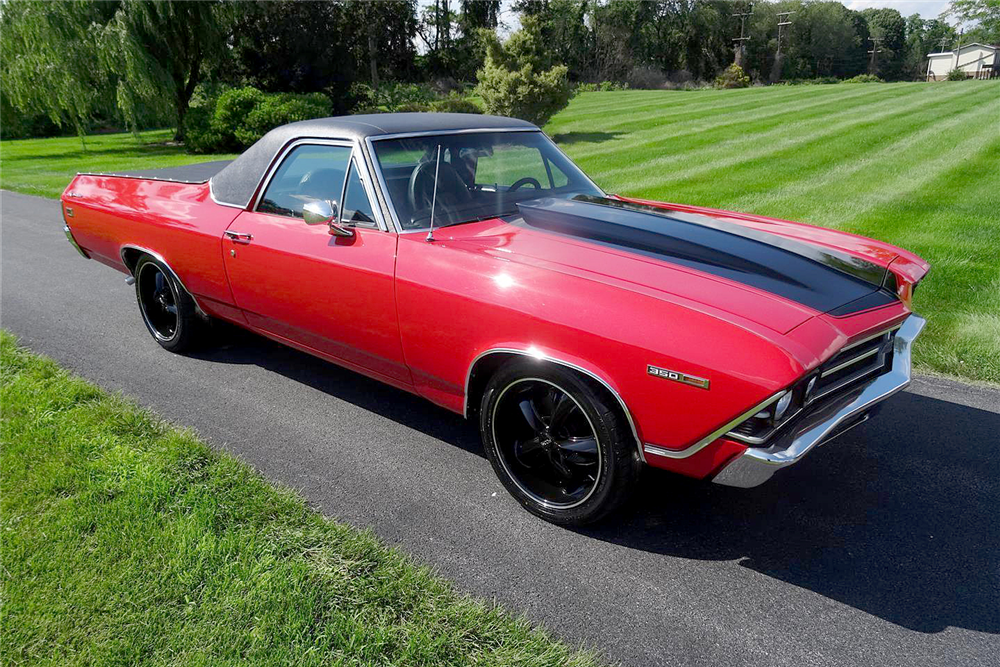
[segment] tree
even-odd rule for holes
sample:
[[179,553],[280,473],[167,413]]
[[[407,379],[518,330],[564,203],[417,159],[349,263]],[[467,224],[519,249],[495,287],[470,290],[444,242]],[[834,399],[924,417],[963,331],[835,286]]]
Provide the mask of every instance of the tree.
[[872,37],[878,39],[877,72],[871,72],[887,80],[897,80],[903,77],[905,58],[905,43],[906,23],[902,16],[896,9],[886,8],[870,8],[862,11]]
[[103,66],[106,70],[120,72],[116,97],[119,107],[129,117],[134,117],[137,103],[159,103],[164,91],[169,92],[176,116],[175,140],[183,141],[185,116],[196,86],[200,81],[206,61],[223,55],[232,22],[231,4],[223,2],[182,2],[123,0],[108,23],[100,29],[100,53]]
[[917,13],[906,18],[906,53],[904,63],[904,78],[919,79],[926,75],[927,63],[927,54],[949,48],[956,40],[957,34],[954,28],[940,19],[923,20]]
[[0,44],[0,76],[5,104],[20,114],[46,116],[59,126],[71,126],[82,138],[95,116],[114,117],[117,113],[114,94],[116,79],[114,74],[94,66],[97,59],[98,39],[88,26],[106,24],[117,7],[110,3],[79,3],[71,1],[55,2],[7,2],[0,4],[0,30],[4,34]]
[[475,91],[482,97],[486,111],[493,114],[518,117],[541,126],[555,113],[566,106],[572,96],[565,65],[551,66],[543,41],[540,22],[530,16],[522,18],[522,28],[508,38],[507,43],[501,43],[494,33],[483,33],[487,43],[486,63],[478,73],[479,82]]
[[989,44],[1000,43],[1000,0],[952,0],[948,9],[942,17],[953,17],[964,23],[972,24],[972,28],[969,32],[970,38]]
[[229,30],[232,4],[219,1],[205,2],[146,2],[139,0],[121,0],[114,2],[3,2],[3,36],[4,84],[13,105],[23,111],[45,111],[55,122],[72,124],[82,135],[96,114],[119,118],[135,130],[143,117],[158,116],[172,112],[177,125],[177,139],[183,138],[184,119],[191,97],[208,60],[221,56]]

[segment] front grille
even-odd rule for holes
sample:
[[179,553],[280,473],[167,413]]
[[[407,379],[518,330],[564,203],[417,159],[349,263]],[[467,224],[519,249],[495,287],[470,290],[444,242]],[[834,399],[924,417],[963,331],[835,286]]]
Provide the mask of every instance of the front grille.
[[845,347],[811,374],[802,379],[788,390],[793,395],[789,407],[779,420],[775,414],[776,400],[731,429],[726,435],[737,440],[753,445],[763,444],[794,420],[807,419],[812,415],[821,412],[847,394],[891,370],[896,327]]
[[807,403],[811,403],[881,374],[891,369],[894,336],[897,329],[892,329],[844,348],[821,366],[814,387],[807,395]]

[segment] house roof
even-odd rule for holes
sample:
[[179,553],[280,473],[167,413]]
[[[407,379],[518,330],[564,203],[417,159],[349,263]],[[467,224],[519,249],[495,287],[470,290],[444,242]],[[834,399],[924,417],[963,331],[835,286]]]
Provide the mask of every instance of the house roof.
[[294,140],[305,138],[359,140],[369,137],[407,133],[510,129],[538,130],[537,126],[522,120],[498,116],[456,113],[387,113],[334,117],[301,121],[280,126],[270,131],[210,180],[212,195],[217,202],[234,206],[245,207],[249,202],[261,179],[273,160],[285,145]]
[[[969,43],[961,47],[959,51],[963,52],[968,49],[975,48],[982,48],[996,52],[1000,47],[982,44],[980,43]],[[956,51],[952,50],[953,51],[947,51],[931,53],[926,57],[943,56],[954,56]]]

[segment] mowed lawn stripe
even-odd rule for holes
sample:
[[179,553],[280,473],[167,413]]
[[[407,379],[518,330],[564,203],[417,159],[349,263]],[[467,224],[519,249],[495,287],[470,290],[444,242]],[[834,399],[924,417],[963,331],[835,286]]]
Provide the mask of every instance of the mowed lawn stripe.
[[928,177],[860,212],[844,227],[849,231],[865,235],[874,235],[910,248],[926,257],[932,258],[933,268],[929,278],[918,290],[918,309],[929,315],[925,342],[917,347],[920,363],[948,374],[995,381],[1000,377],[1000,275],[1000,186],[995,175],[1000,159],[1000,137],[984,126],[983,136],[972,136],[957,144],[950,156],[954,162],[946,166],[945,157],[927,164]]
[[[750,144],[759,143],[756,149],[733,147],[720,159],[712,148],[705,151],[705,163],[685,170],[682,165],[665,175],[644,171],[632,177],[611,169],[610,176],[614,182],[628,183],[640,193],[649,188],[676,187],[681,184],[698,184],[712,192],[712,196],[732,199],[763,188],[769,189],[782,182],[799,180],[812,174],[823,173],[846,161],[855,159],[898,136],[912,133],[954,115],[953,106],[959,96],[955,91],[950,91],[939,98],[925,97],[915,99],[902,107],[872,105],[863,111],[855,109],[830,115],[826,123],[820,120],[780,138],[765,130],[761,142],[754,142],[757,132],[746,135]],[[696,159],[701,150],[687,155]],[[983,109],[973,105],[972,110],[979,111]]]
[[857,186],[871,186],[873,182],[872,173],[883,167],[885,163],[911,159],[910,148],[926,153],[930,148],[937,150],[937,142],[942,140],[942,135],[956,128],[996,114],[989,105],[978,108],[974,107],[961,110],[942,121],[939,117],[933,117],[914,132],[897,134],[895,140],[875,146],[870,146],[849,157],[855,158],[849,161],[839,161],[832,169],[826,164],[823,169],[813,169],[811,177],[789,180],[764,192],[753,192],[737,199],[734,204],[737,210],[752,210],[761,212],[776,207],[787,212],[788,207],[797,203],[805,204],[804,212],[811,213],[814,209],[811,201],[801,197],[810,191],[851,180],[857,175]]
[[[882,239],[919,252],[935,267],[917,293],[914,307],[931,321],[914,351],[917,369],[1000,383],[1000,234],[999,118],[1000,82],[971,81],[955,84],[848,84],[735,90],[726,105],[740,110],[705,117],[706,100],[699,91],[642,94],[646,127],[634,135],[617,131],[630,99],[624,92],[588,93],[605,101],[606,118],[590,113],[582,121],[576,114],[576,100],[545,127],[550,134],[571,133],[563,149],[609,191],[663,200],[752,212],[838,228]],[[662,115],[653,105],[660,94]],[[711,93],[723,99],[727,90]]]
[[[619,170],[633,169],[639,164],[647,165],[655,161],[662,163],[673,163],[687,159],[702,161],[707,160],[706,151],[726,152],[724,147],[718,148],[725,141],[755,142],[796,130],[797,124],[823,126],[843,118],[858,119],[861,108],[870,113],[876,113],[880,110],[898,108],[901,99],[914,94],[904,90],[897,91],[886,99],[857,97],[805,102],[794,105],[786,103],[772,107],[768,110],[730,114],[719,120],[706,119],[697,123],[667,123],[651,132],[653,139],[645,140],[640,136],[635,138],[630,160],[628,151],[618,150],[610,155],[596,151],[575,156],[585,165],[593,158],[600,160],[606,173],[613,175]],[[752,134],[745,131],[748,123],[754,127]],[[633,135],[618,135],[628,140]]]
[[[849,135],[857,138],[861,132],[889,132],[881,121],[886,118],[899,115],[899,99],[889,99],[860,108],[854,106],[835,113],[816,111],[806,114],[789,114],[783,118],[771,118],[757,124],[758,131],[748,134],[735,128],[726,134],[735,135],[731,138],[715,140],[717,132],[709,132],[696,136],[686,137],[671,145],[667,154],[650,160],[609,169],[605,172],[613,182],[629,182],[640,188],[652,179],[656,185],[687,179],[742,163],[786,152],[788,149],[799,150],[806,144],[828,140],[837,135]],[[955,91],[949,96],[911,100],[907,107],[906,116],[919,116],[930,122],[939,117],[938,108],[948,104],[959,94]],[[646,179],[636,180],[638,175],[646,175]],[[650,172],[657,168],[661,172]]]
[[[760,94],[756,89],[727,91],[626,91],[582,93],[574,102],[572,114],[566,117],[559,116],[568,125],[579,124],[583,125],[592,118],[604,115],[611,109],[616,109],[620,114],[615,118],[616,123],[626,120],[641,123],[650,119],[648,111],[657,111],[657,117],[703,117],[706,113],[744,107]],[[767,97],[769,104],[793,98],[800,94],[795,88],[787,87],[780,91],[775,92]],[[664,95],[679,101],[678,105],[664,105]],[[691,94],[697,96],[696,102],[690,99]],[[824,91],[828,96],[834,93]]]
[[[615,120],[600,128],[613,135],[612,142],[624,142],[633,148],[651,149],[679,137],[699,137],[707,133],[713,133],[728,129],[737,134],[748,118],[748,109],[752,109],[752,118],[756,123],[766,119],[775,119],[779,122],[813,109],[819,114],[833,110],[844,109],[848,100],[855,99],[862,103],[872,103],[882,96],[899,97],[911,92],[903,89],[886,88],[882,95],[857,91],[850,93],[820,95],[802,100],[800,91],[781,99],[765,98],[746,104],[734,105],[734,109],[712,109],[701,111],[677,113],[666,111],[644,113],[642,120],[631,124],[621,122],[621,118],[628,115],[628,110],[620,107],[613,111]],[[596,154],[605,155],[612,146],[595,143],[579,150],[576,154],[580,160]],[[557,135],[561,132],[560,125],[554,125],[559,116],[545,129]]]

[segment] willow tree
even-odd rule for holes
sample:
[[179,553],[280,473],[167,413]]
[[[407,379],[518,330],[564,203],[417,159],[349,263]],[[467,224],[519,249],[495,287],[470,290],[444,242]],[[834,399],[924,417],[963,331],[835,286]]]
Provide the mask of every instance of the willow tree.
[[115,77],[97,65],[100,34],[92,28],[109,22],[116,9],[114,3],[83,3],[71,1],[54,2],[14,0],[0,4],[0,30],[4,36],[0,43],[0,89],[7,103],[22,114],[47,115],[56,125],[73,127],[82,137],[94,116],[114,117],[115,113],[114,94]]
[[177,128],[176,139],[183,139],[185,117],[192,94],[209,59],[223,57],[232,15],[239,5],[227,2],[174,2],[162,0],[120,0],[113,2],[94,2],[14,0],[0,4],[3,23],[3,84],[12,104],[23,111],[44,112],[59,124],[71,123],[81,134],[97,112],[108,112],[136,130],[140,114],[167,117],[173,115]]
[[171,104],[175,114],[177,129],[175,139],[182,140],[184,135],[184,120],[190,101],[207,61],[223,54],[235,4],[224,2],[178,2],[159,0],[122,0],[110,21],[102,29],[100,54],[103,69],[118,74],[116,97],[118,106],[128,118],[135,118],[137,104]]

